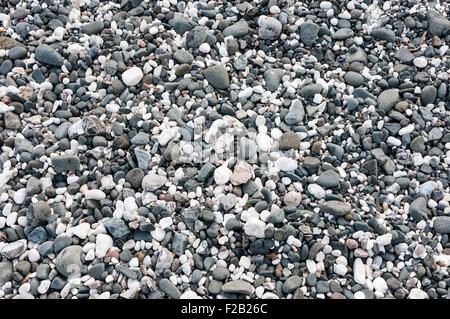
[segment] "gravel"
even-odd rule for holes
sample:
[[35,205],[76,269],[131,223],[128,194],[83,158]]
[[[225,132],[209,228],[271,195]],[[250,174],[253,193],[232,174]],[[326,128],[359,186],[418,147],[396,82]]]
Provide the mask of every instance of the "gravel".
[[0,279],[0,299],[302,299],[449,299],[450,229],[450,149],[449,58],[450,24],[447,4],[442,1],[216,1],[51,1],[11,0],[0,3]]

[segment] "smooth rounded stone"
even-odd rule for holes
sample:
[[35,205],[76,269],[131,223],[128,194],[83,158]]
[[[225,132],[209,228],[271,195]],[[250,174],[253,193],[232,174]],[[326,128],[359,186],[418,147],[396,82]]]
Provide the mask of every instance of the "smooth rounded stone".
[[414,59],[413,62],[416,67],[421,69],[426,67],[427,65],[427,59],[424,57],[418,57]]
[[288,206],[291,206],[296,207],[300,204],[302,199],[301,194],[295,191],[291,191],[285,194],[283,198],[283,202]]
[[12,263],[8,261],[1,261],[0,264],[0,285],[4,286],[3,285],[3,284],[10,281],[12,277],[13,273],[13,270]]
[[21,274],[25,276],[29,273],[31,269],[31,265],[30,262],[24,260],[22,261],[18,261],[20,262],[16,263],[14,267],[16,271],[20,272]]
[[290,125],[294,125],[298,123],[303,121],[305,115],[305,111],[302,102],[299,100],[294,100],[291,105],[285,119],[286,124]]
[[226,69],[221,65],[215,65],[206,69],[203,73],[203,74],[210,85],[211,84],[214,88],[219,89],[226,89],[230,86],[230,82],[228,73]]
[[340,41],[350,38],[354,36],[354,33],[352,29],[346,28],[340,28],[342,29],[338,29],[335,33],[332,34],[332,39]]
[[326,172],[321,173],[319,177],[316,181],[317,184],[325,188],[331,188],[335,187],[339,185],[339,175],[335,172],[331,170],[324,171]]
[[81,258],[82,247],[77,245],[73,245],[65,248],[58,254],[55,260],[56,269],[64,276],[67,277],[75,276],[80,273],[82,265]]
[[89,35],[96,34],[100,33],[103,29],[104,28],[104,24],[103,21],[94,21],[83,25],[80,30],[81,32]]
[[255,217],[250,217],[246,222],[244,226],[244,230],[246,235],[250,236],[253,236],[257,238],[265,238],[265,234],[264,232],[266,225],[264,222],[259,219]]
[[324,198],[325,196],[325,191],[320,185],[314,184],[309,184],[307,189],[309,193],[315,197],[315,198],[320,199]]
[[94,189],[90,190],[87,190],[85,193],[85,199],[88,200],[95,200],[99,201],[104,199],[106,198],[106,194],[102,191],[98,189]]
[[300,41],[306,45],[307,47],[312,46],[315,42],[317,38],[319,30],[319,26],[314,23],[308,22],[300,25]]
[[35,49],[35,54],[37,61],[41,62],[41,63],[59,67],[63,65],[64,59],[58,52],[48,45],[46,44],[41,44]]
[[345,74],[344,79],[346,83],[355,87],[361,86],[365,81],[364,82],[364,77],[360,74],[356,72],[352,71],[350,71]]
[[251,284],[246,281],[242,280],[238,279],[240,280],[235,280],[225,283],[222,287],[222,292],[226,293],[237,294],[252,295],[255,289],[254,288]]
[[194,57],[193,56],[189,51],[183,50],[178,50],[174,52],[173,56],[176,62],[177,62],[180,64],[189,64],[189,65],[194,61]]
[[113,240],[109,235],[105,234],[98,234],[96,237],[96,244],[95,251],[96,257],[101,258],[103,258],[111,247],[113,246]]
[[52,212],[52,210],[48,203],[43,201],[38,201],[31,204],[27,212],[27,217],[32,227],[36,227],[41,225],[45,225]]
[[413,201],[410,205],[409,210],[409,215],[414,218],[413,219],[417,221],[424,220],[428,220],[427,212],[428,214],[427,202],[425,198],[423,197],[419,197]]
[[258,23],[259,29],[258,33],[259,37],[265,40],[276,40],[281,33],[282,29],[282,25],[281,22],[274,18],[269,16],[261,15],[258,19]]
[[134,189],[138,189],[141,185],[144,178],[144,171],[140,168],[133,168],[125,175],[125,179]]
[[143,74],[142,70],[138,67],[132,67],[122,73],[122,77],[121,77],[124,84],[128,87],[137,85],[142,79],[143,78]]
[[264,72],[264,79],[266,84],[266,88],[270,91],[273,92],[277,90],[281,82],[284,72],[282,69],[270,69]]
[[430,85],[423,87],[421,94],[421,100],[423,105],[432,104],[435,102],[437,95],[437,90],[434,86]]
[[160,280],[159,285],[158,285],[160,289],[170,297],[174,299],[179,299],[181,295],[181,294],[179,290],[169,279],[165,278],[164,278]]
[[282,286],[282,289],[285,294],[288,294],[293,292],[298,288],[301,286],[303,280],[302,279],[302,278],[296,275],[294,275],[289,277],[288,277]]
[[320,94],[322,92],[323,88],[323,86],[319,84],[309,84],[302,88],[299,92],[300,95],[305,98],[311,98],[315,96],[316,94]]
[[394,31],[384,28],[378,28],[380,29],[375,29],[372,31],[372,35],[377,39],[380,40],[384,40],[388,42],[394,43],[396,38],[395,35]]
[[211,294],[216,295],[220,293],[222,289],[223,285],[223,283],[219,281],[215,280],[211,280],[208,286],[208,292]]
[[153,173],[149,173],[149,174],[145,176],[142,180],[142,187],[144,190],[152,192],[164,186],[167,181],[167,177],[163,176]]
[[351,208],[350,204],[340,201],[334,200],[330,200],[319,204],[319,208],[324,212],[330,214],[338,216],[344,216],[349,213],[350,213],[351,209]]
[[[179,77],[184,75],[190,71],[190,65],[186,64],[182,64],[178,66],[175,72],[175,75]],[[210,51],[208,49],[208,51],[206,53]],[[205,53],[204,51],[203,53]]]
[[75,155],[61,155],[63,156],[58,156],[54,157],[51,159],[54,170],[58,173],[73,171],[79,170],[80,166],[80,159]]
[[290,131],[285,133],[280,137],[279,142],[279,146],[280,150],[298,149],[300,146],[301,140],[299,136],[299,135],[292,131]]
[[450,232],[450,216],[438,216],[434,221],[433,226],[436,232],[443,234],[449,234]]
[[418,136],[412,140],[410,144],[410,149],[412,152],[423,153],[425,150],[425,141],[423,136]]
[[391,89],[381,92],[377,99],[377,104],[378,108],[379,108],[386,112],[386,113],[390,111],[398,101],[400,97],[399,98],[398,90],[396,89]]
[[270,213],[266,220],[267,223],[278,224],[283,222],[285,215],[284,210],[282,209],[278,209],[273,212]]
[[185,291],[180,297],[179,299],[202,299],[202,297],[198,296],[196,292],[192,291]]
[[18,59],[22,59],[26,57],[27,55],[27,49],[21,46],[17,46],[12,48],[11,48],[8,53],[9,58],[13,60]]
[[228,278],[230,274],[229,270],[226,267],[218,266],[211,273],[214,279],[217,280],[222,281]]
[[0,254],[4,257],[8,259],[13,259],[18,257],[24,253],[27,247],[26,244],[27,243],[23,240],[13,242],[9,243],[2,248]]
[[224,29],[222,33],[224,37],[232,36],[235,38],[241,37],[247,35],[249,30],[249,27],[247,22],[243,20],[241,20]]
[[209,44],[207,43],[203,43],[199,46],[198,50],[202,53],[205,54],[209,53],[211,49]]

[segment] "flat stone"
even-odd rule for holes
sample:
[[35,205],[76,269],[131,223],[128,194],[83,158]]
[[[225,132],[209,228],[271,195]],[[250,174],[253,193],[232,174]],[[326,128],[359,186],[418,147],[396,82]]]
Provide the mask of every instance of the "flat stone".
[[341,201],[331,200],[319,204],[320,209],[324,212],[330,214],[338,216],[343,216],[351,212],[351,206],[347,203]]
[[241,20],[226,28],[222,32],[224,37],[231,36],[235,38],[241,37],[247,35],[248,31],[249,31],[249,27],[247,22],[243,20]]
[[56,269],[57,269],[59,273],[66,277],[75,276],[80,274],[82,265],[81,258],[82,246],[74,245],[65,248],[59,253],[55,260]]
[[229,87],[230,83],[228,73],[226,69],[223,66],[219,65],[215,65],[206,69],[203,74],[207,80],[214,88],[219,89],[226,89]]
[[122,219],[114,218],[108,218],[103,220],[103,224],[109,233],[115,238],[124,238],[130,234],[130,230],[123,220]]
[[25,241],[23,240],[19,240],[14,242],[9,243],[2,248],[0,254],[4,257],[8,259],[13,259],[18,257],[24,253],[27,247]]
[[409,209],[409,213],[412,218],[417,221],[424,220],[428,220],[427,211],[428,213],[427,203],[425,198],[423,197],[419,197],[411,203]]
[[46,44],[41,44],[36,48],[35,55],[37,60],[41,63],[59,67],[62,66],[64,59],[58,52],[48,45]]
[[298,149],[300,146],[301,140],[298,134],[292,131],[290,131],[285,133],[280,137],[279,144],[280,151],[281,150]]
[[225,283],[222,287],[222,292],[226,293],[230,293],[239,294],[249,295],[253,294],[254,290],[253,286],[249,283],[243,280],[236,280]]
[[399,97],[398,90],[394,89],[390,89],[382,92],[380,94],[377,99],[377,103],[378,107],[379,108],[386,112],[386,113],[390,111],[398,101]]
[[312,46],[315,42],[317,38],[319,30],[319,26],[314,23],[308,22],[300,25],[300,41],[304,43],[307,46]]
[[159,284],[159,288],[170,297],[174,299],[179,299],[181,295],[181,294],[179,290],[169,279],[165,278],[164,278],[160,280]]
[[63,156],[58,156],[54,157],[51,159],[53,166],[54,170],[58,173],[79,170],[80,166],[80,162],[79,158],[75,155],[61,155]]
[[450,216],[438,216],[434,221],[434,222],[433,226],[436,232],[443,234],[449,234],[450,232]]
[[96,34],[100,33],[103,29],[104,28],[104,24],[103,21],[94,21],[83,25],[80,30],[81,32],[89,35]]

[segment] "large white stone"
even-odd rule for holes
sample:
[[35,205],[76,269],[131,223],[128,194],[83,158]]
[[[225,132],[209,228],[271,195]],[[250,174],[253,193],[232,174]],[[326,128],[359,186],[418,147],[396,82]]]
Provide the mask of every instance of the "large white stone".
[[314,196],[315,198],[320,199],[325,197],[325,191],[320,185],[316,184],[309,184],[307,190],[308,188],[308,192]]
[[214,174],[214,179],[216,183],[216,184],[221,185],[225,184],[229,181],[231,174],[232,176],[232,171],[228,168],[226,164],[225,164],[215,169]]
[[126,86],[134,86],[138,84],[141,80],[143,77],[143,73],[141,69],[137,67],[132,67],[124,72],[122,75],[122,80]]
[[426,292],[418,288],[412,288],[407,298],[410,299],[427,299],[429,298]]
[[85,193],[85,199],[90,200],[101,200],[106,198],[106,194],[102,191],[97,189],[93,189],[91,190],[87,190]]
[[384,294],[388,289],[388,287],[386,282],[382,277],[378,277],[373,280],[373,285],[376,291],[378,291]]
[[390,244],[392,240],[392,234],[390,233],[386,233],[388,234],[381,235],[376,238],[376,241],[378,245],[385,246]]
[[87,236],[88,232],[90,229],[90,224],[88,223],[82,223],[72,228],[72,233],[81,239],[85,239]]
[[275,164],[278,169],[285,172],[290,171],[297,169],[297,161],[291,158],[286,157],[282,157],[278,159]]
[[113,246],[113,241],[111,237],[109,235],[105,234],[98,234],[96,238],[96,244],[95,253],[98,258],[103,258],[111,247]]
[[262,221],[259,219],[254,217],[250,217],[247,221],[244,226],[244,230],[247,235],[256,237],[257,238],[265,238],[264,231],[266,224]]
[[355,282],[362,285],[365,284],[366,279],[366,275],[365,266],[362,261],[361,258],[356,258],[353,265],[353,275]]

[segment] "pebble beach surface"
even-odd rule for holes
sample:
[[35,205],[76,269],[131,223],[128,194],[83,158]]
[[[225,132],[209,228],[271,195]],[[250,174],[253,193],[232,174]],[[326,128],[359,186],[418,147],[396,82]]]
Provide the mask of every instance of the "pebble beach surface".
[[0,298],[43,299],[158,299],[162,298],[339,299],[450,299],[450,174],[450,101],[449,97],[450,37],[449,4],[444,1],[394,0],[263,0],[245,1],[111,0],[4,0],[0,2]]

